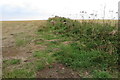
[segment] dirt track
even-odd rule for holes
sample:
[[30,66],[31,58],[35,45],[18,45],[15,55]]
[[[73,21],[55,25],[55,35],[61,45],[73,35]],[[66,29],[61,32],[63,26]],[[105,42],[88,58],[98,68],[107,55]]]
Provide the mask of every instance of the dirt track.
[[[44,22],[44,21],[28,21],[24,22],[3,22],[2,29],[2,41],[3,45],[2,46],[2,50],[3,60],[16,59],[21,59],[23,63],[24,62],[27,62],[32,60],[28,60],[30,56],[32,56],[34,51],[39,50],[43,50],[47,47],[46,46],[40,45],[35,45],[34,42],[36,40],[36,36],[35,31],[40,27],[41,27]],[[50,64],[54,67],[52,68],[48,68],[46,65],[45,69],[44,69],[40,71],[36,72],[36,77],[39,78],[67,78],[76,77],[74,78],[81,77],[76,72],[71,69],[68,68],[61,64],[57,63],[53,64]],[[19,46],[16,44],[17,39],[18,40],[20,40],[18,39],[23,40],[28,40],[25,45]],[[21,64],[17,66],[18,68]],[[10,68],[14,68],[13,66]],[[20,43],[19,45],[21,45]],[[32,61],[34,61],[33,59]],[[7,70],[6,68],[5,70]]]

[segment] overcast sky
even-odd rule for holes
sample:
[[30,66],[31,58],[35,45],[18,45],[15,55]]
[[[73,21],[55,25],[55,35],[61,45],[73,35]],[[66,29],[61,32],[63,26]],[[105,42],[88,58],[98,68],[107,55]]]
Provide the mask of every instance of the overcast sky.
[[[108,19],[113,19],[115,16],[117,19],[117,15],[116,12],[118,12],[118,4],[119,0],[1,0],[0,5],[0,14],[2,18],[0,18],[0,20],[39,20],[48,19],[48,18],[56,15],[65,17],[73,19],[80,19],[84,18],[82,17],[83,15],[85,19],[88,19],[89,17],[94,18],[102,18],[104,13],[104,6],[105,8],[105,18]],[[92,13],[97,14],[97,17],[91,16],[88,14],[94,14]],[[80,11],[85,11],[88,13],[84,14],[80,13]]]

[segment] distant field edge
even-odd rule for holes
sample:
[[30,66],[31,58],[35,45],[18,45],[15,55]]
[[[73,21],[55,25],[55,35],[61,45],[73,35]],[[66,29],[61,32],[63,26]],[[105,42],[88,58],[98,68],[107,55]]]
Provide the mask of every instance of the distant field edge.
[[[1,22],[26,22],[39,21],[47,21],[45,20],[7,20],[5,21],[0,21]],[[88,21],[88,20],[92,21],[95,20],[99,21],[103,21],[103,19],[73,19],[74,20],[81,20],[79,21],[83,20]],[[106,21],[118,21],[118,19],[115,20],[111,19],[104,19]]]
[[15,20],[17,21],[13,20],[15,21],[0,21],[1,22],[28,22],[39,21],[47,21],[45,20]]

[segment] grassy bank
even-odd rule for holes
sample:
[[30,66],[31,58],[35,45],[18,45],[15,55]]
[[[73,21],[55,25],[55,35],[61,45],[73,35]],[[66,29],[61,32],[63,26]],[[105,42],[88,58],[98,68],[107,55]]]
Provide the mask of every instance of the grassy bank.
[[[72,20],[61,17],[57,17],[53,18],[50,18],[47,23],[47,30],[45,29],[47,31],[51,31],[55,36],[59,36],[60,39],[64,39],[63,42],[65,41],[69,43],[67,45],[63,44],[57,44],[57,42],[53,42],[59,47],[60,50],[55,52],[53,52],[55,57],[57,61],[76,70],[81,71],[79,70],[88,71],[88,75],[89,73],[91,77],[97,77],[99,78],[106,77],[104,78],[117,76],[118,62],[118,54],[117,49],[118,47],[117,42],[118,44],[117,26],[113,26],[107,23],[101,24],[99,23],[89,22],[84,21],[81,23],[75,20]],[[39,32],[41,32],[40,29]],[[66,37],[66,41],[65,39]],[[59,41],[58,43],[60,43]]]

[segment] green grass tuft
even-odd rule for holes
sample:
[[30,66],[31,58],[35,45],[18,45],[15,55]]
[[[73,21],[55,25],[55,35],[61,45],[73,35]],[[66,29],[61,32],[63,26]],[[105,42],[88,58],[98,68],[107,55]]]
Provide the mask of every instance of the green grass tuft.
[[20,69],[16,69],[10,72],[8,72],[2,77],[5,78],[33,78],[34,77],[34,73],[32,72],[26,71],[28,70]]
[[19,59],[12,59],[10,60],[4,60],[3,63],[9,65],[20,64],[21,60]]
[[112,78],[111,74],[107,73],[109,72],[103,71],[99,71],[95,70],[93,73],[93,78]]

